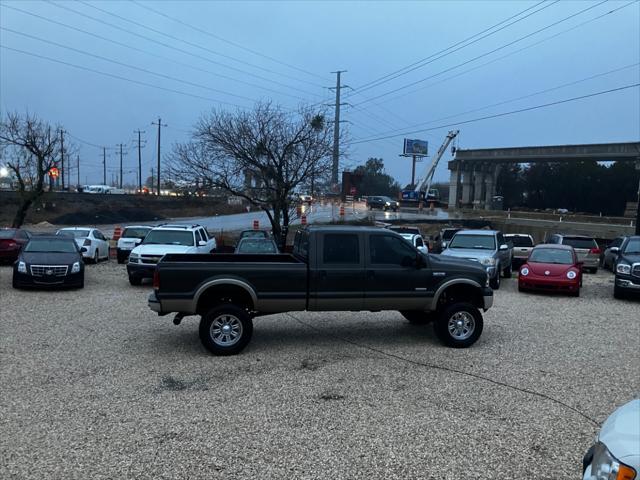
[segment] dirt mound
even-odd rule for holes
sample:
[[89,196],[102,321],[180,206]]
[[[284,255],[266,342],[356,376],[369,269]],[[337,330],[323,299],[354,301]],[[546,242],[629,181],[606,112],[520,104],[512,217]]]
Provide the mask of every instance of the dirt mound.
[[110,210],[103,209],[91,212],[74,212],[61,215],[53,219],[53,223],[63,225],[100,224],[123,223],[141,221],[151,221],[163,219],[166,217],[147,209],[135,208],[124,208],[126,209]]

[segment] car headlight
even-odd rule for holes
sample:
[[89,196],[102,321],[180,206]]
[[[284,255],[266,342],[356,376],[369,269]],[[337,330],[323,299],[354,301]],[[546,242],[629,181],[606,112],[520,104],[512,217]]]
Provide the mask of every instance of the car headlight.
[[386,206],[390,206],[390,202],[385,202],[385,204]]
[[137,254],[131,253],[129,257],[129,263],[139,263],[139,254]]
[[480,263],[484,266],[493,266],[497,263],[496,262],[495,258],[491,257],[485,257],[480,260]]
[[569,270],[566,274],[567,278],[570,279],[575,279],[577,275],[575,271],[571,270]]
[[631,270],[631,266],[630,264],[621,262],[617,264],[616,271],[617,273],[626,274],[630,274]]
[[520,271],[520,274],[523,276],[527,276],[529,273],[529,269],[527,267],[523,267]]
[[594,448],[593,457],[591,465],[591,475],[593,480],[633,480],[636,476],[636,471],[632,468],[619,462],[609,451],[603,443],[597,442]]
[[22,261],[21,260],[18,264],[18,268],[17,269],[19,273],[27,273],[26,263]]
[[80,262],[77,262],[73,263],[71,271],[72,274],[80,272]]

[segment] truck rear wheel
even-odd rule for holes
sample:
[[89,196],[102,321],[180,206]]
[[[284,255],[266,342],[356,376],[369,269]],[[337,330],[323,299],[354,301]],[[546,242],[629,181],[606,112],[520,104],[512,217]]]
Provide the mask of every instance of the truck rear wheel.
[[243,350],[249,342],[252,336],[253,328],[253,324],[251,316],[242,308],[232,304],[225,304],[213,308],[203,315],[200,324],[199,333],[202,344],[213,354],[223,356],[236,354]]
[[435,316],[435,312],[431,312],[417,311],[414,310],[410,311],[399,311],[411,324],[417,325],[421,325],[426,324],[434,320]]
[[445,306],[441,312],[439,317],[434,325],[435,333],[445,345],[456,348],[465,348],[471,346],[477,341],[481,334],[483,329],[483,319],[479,310],[473,304],[465,302],[459,302]]

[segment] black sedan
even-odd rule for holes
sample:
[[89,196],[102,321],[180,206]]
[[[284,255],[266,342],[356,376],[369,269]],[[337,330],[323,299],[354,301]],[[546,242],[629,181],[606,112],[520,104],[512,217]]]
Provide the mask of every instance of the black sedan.
[[22,250],[13,268],[13,288],[36,287],[61,287],[84,288],[84,264],[82,258],[82,249],[79,249],[73,238],[57,236],[33,236]]
[[367,198],[367,208],[372,209],[377,208],[385,211],[389,210],[393,210],[395,212],[400,208],[400,203],[386,196],[371,196]]

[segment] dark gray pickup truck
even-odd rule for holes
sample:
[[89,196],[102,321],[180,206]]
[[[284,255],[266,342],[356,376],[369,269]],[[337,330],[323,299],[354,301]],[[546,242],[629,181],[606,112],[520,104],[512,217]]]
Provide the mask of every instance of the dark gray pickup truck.
[[161,315],[176,313],[173,323],[178,324],[186,315],[201,315],[200,338],[205,347],[216,355],[228,355],[240,352],[250,340],[253,329],[252,319],[257,316],[290,311],[367,311],[398,310],[410,323],[426,323],[433,319],[436,333],[445,344],[454,347],[469,347],[480,337],[483,326],[481,310],[485,311],[492,306],[493,296],[485,269],[472,261],[421,253],[394,231],[372,227],[325,226],[307,228],[296,233],[292,254],[237,255],[229,254],[198,255],[168,254],[158,263],[154,278],[154,290],[148,301],[150,308]]

